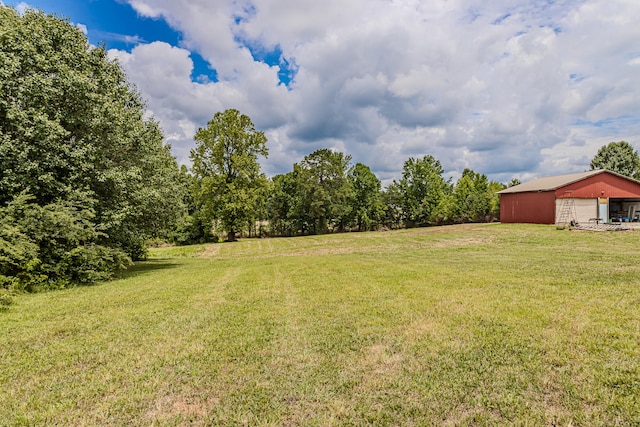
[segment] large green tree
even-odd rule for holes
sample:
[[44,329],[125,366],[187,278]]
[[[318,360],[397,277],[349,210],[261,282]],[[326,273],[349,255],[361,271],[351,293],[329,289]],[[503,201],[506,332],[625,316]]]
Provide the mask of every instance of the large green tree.
[[267,201],[267,214],[272,234],[282,236],[294,236],[301,228],[301,223],[300,219],[296,213],[296,207],[301,204],[297,189],[298,187],[297,176],[293,171],[285,174],[280,174],[272,177],[270,190]]
[[453,191],[456,209],[456,218],[458,222],[484,222],[491,216],[491,202],[492,198],[489,192],[489,182],[486,175],[474,172],[471,169],[465,168],[459,180],[457,181]]
[[[22,270],[23,282],[38,275],[54,282],[76,281],[68,272],[34,268],[34,265],[54,264],[72,251],[101,259],[92,265],[107,270],[120,262],[110,261],[109,251],[118,250],[134,259],[144,257],[148,237],[163,235],[181,211],[181,195],[177,164],[163,140],[162,132],[156,122],[144,118],[145,106],[138,93],[127,81],[124,72],[117,63],[108,59],[105,49],[92,47],[82,33],[67,21],[32,9],[20,14],[10,7],[0,6],[0,166],[0,215],[11,216],[18,208],[26,210],[40,226],[35,227],[18,220],[13,226],[4,221],[4,236],[8,227],[13,227],[22,241],[37,246],[28,275]],[[64,245],[54,244],[60,236],[47,237],[46,233],[67,234]],[[60,228],[53,227],[62,215],[71,224]],[[10,275],[17,270],[2,264],[0,268]],[[9,263],[5,257],[0,256],[0,262]],[[79,234],[70,230],[85,230]]]
[[208,216],[203,212],[194,195],[198,193],[201,185],[201,181],[190,173],[188,167],[183,164],[180,168],[180,178],[184,194],[183,202],[185,209],[170,236],[170,240],[174,243],[181,245],[199,244],[213,241],[217,241],[217,236],[212,234],[212,224],[207,218]]
[[443,177],[444,170],[440,162],[431,155],[427,155],[421,159],[409,158],[403,165],[402,179],[399,184],[403,197],[403,212],[406,226],[426,225],[436,221],[437,208],[443,197],[449,192],[449,184]]
[[591,170],[601,169],[605,169],[636,179],[640,179],[640,157],[637,151],[627,141],[621,141],[617,142],[612,142],[600,148],[590,163]]
[[332,229],[343,229],[348,221],[350,210],[349,202],[352,190],[347,175],[351,160],[351,156],[328,149],[320,149],[308,155],[301,161],[294,165],[294,173],[297,184],[297,203],[295,210],[303,232],[320,233],[325,233]]
[[385,207],[382,199],[381,186],[381,182],[371,170],[369,167],[361,163],[358,163],[349,170],[348,176],[352,187],[351,208],[351,214],[359,231],[368,230],[373,226],[379,223],[384,213]]
[[191,151],[192,169],[196,177],[202,180],[197,198],[203,210],[225,230],[229,241],[235,241],[237,233],[247,228],[247,224],[256,219],[256,211],[261,204],[261,199],[264,195],[263,189],[267,184],[266,176],[260,171],[258,156],[268,156],[268,150],[266,145],[267,139],[263,132],[257,130],[249,117],[234,109],[229,109],[223,112],[217,112],[205,128],[199,129],[195,135],[196,148]]
[[393,180],[384,190],[382,193],[382,200],[384,204],[384,215],[381,222],[387,227],[393,229],[397,229],[401,227],[404,219],[404,193],[399,181]]

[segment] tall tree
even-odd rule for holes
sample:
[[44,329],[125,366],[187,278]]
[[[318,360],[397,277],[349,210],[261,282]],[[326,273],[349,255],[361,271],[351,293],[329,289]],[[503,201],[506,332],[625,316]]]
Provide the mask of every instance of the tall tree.
[[612,142],[600,148],[590,163],[591,170],[601,169],[605,169],[636,179],[640,179],[640,158],[637,151],[626,141]]
[[403,194],[403,208],[406,224],[410,226],[425,225],[430,223],[435,220],[436,209],[442,198],[448,192],[448,184],[442,175],[444,172],[441,163],[432,156],[428,155],[420,159],[409,158],[403,165],[403,169],[402,178],[399,183]]
[[349,170],[349,179],[351,183],[352,190],[351,205],[351,212],[359,231],[368,230],[373,225],[377,224],[384,212],[384,204],[382,200],[381,189],[381,182],[371,170],[369,167],[361,163],[358,163]]
[[340,229],[345,225],[350,212],[349,201],[351,189],[347,176],[351,156],[327,149],[320,149],[306,156],[301,162],[294,165],[294,171],[298,185],[299,202],[295,209],[305,230],[314,233],[325,233],[329,230],[329,226]]
[[453,194],[456,204],[458,222],[484,222],[490,214],[491,210],[491,196],[489,193],[489,182],[486,175],[473,172],[471,169],[465,168],[453,191]]
[[[12,8],[0,5],[0,165],[0,213],[14,218],[16,209],[24,209],[37,219],[38,227],[16,220],[15,225],[23,239],[37,245],[36,258],[41,261],[32,272],[52,281],[76,280],[61,268],[46,270],[44,266],[73,258],[94,257],[90,264],[97,268],[111,269],[109,250],[120,251],[135,259],[145,257],[145,239],[164,234],[180,213],[181,197],[177,164],[164,140],[158,123],[144,118],[145,106],[137,91],[128,82],[119,64],[108,59],[106,49],[92,47],[81,31],[67,21],[33,10],[20,14]],[[63,244],[52,244],[58,237],[43,234],[68,232]],[[67,218],[68,227],[53,227],[58,216]],[[95,248],[111,248],[106,252]]]
[[394,180],[388,185],[382,193],[382,198],[384,205],[384,215],[382,220],[384,225],[392,229],[396,229],[401,227],[404,217],[405,217],[403,209],[404,205],[404,192],[401,185],[398,181]]
[[296,213],[296,206],[301,205],[297,189],[298,185],[297,180],[297,175],[293,172],[276,175],[271,180],[271,190],[267,199],[267,214],[272,232],[276,235],[283,236],[294,236],[301,227],[301,222]]
[[212,225],[210,220],[207,220],[207,216],[201,211],[200,207],[196,202],[194,195],[198,193],[201,184],[200,180],[191,174],[186,165],[180,166],[180,178],[184,193],[183,201],[184,207],[184,211],[170,237],[170,240],[174,243],[181,245],[204,243],[217,240],[217,236],[212,234]]
[[497,181],[491,180],[489,183],[488,190],[490,197],[490,216],[488,220],[491,221],[498,220],[500,217],[500,196],[497,192],[504,190],[507,186]]
[[257,130],[249,117],[234,109],[229,109],[223,112],[217,112],[205,128],[199,129],[195,135],[196,148],[191,150],[194,175],[202,180],[200,191],[197,197],[204,210],[226,230],[229,242],[236,240],[236,233],[245,229],[250,220],[255,217],[255,212],[261,201],[262,189],[267,183],[265,175],[260,172],[258,156],[268,156],[268,150],[266,145],[267,139],[263,132]]

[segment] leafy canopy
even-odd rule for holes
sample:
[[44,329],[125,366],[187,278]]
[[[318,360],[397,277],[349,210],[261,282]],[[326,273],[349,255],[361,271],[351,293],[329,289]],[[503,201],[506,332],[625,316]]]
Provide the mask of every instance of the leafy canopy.
[[[156,122],[144,118],[145,107],[137,91],[127,82],[125,74],[117,63],[108,59],[105,49],[90,46],[85,36],[67,21],[31,9],[20,15],[12,8],[0,5],[0,163],[2,167],[0,178],[0,215],[5,217],[0,238],[10,242],[24,241],[25,252],[1,260],[0,274],[27,283],[38,275],[53,283],[86,281],[71,270],[47,268],[71,256],[84,259],[94,272],[82,277],[101,278],[102,273],[122,264],[119,260],[128,256],[135,259],[145,257],[145,240],[166,233],[182,210],[177,164],[163,140],[162,132]],[[34,217],[34,224],[28,225],[11,214],[20,207]],[[22,273],[7,266],[18,262]],[[65,234],[63,244],[58,244],[60,235]],[[57,249],[50,250],[53,241]]]
[[439,160],[428,154],[421,159],[410,158],[404,163],[403,167],[402,178],[399,183],[400,189],[403,196],[403,209],[406,222],[411,225],[425,225],[429,224],[435,220],[436,210],[443,197],[449,192],[449,185],[443,177],[444,170]]
[[349,170],[349,178],[352,188],[351,211],[352,217],[357,225],[359,231],[368,230],[381,219],[385,209],[382,199],[381,188],[381,182],[371,170],[369,167],[361,163],[358,163]]
[[293,166],[297,182],[298,202],[296,206],[297,213],[302,223],[302,230],[314,233],[325,233],[329,231],[329,227],[343,229],[350,213],[349,201],[352,189],[347,175],[351,159],[350,155],[328,149],[320,149],[308,155],[301,161]]
[[191,150],[194,175],[202,181],[196,198],[211,219],[219,221],[222,228],[228,232],[228,240],[234,241],[236,233],[247,227],[252,220],[263,195],[262,189],[266,186],[267,181],[265,175],[260,170],[258,156],[268,157],[267,139],[263,132],[257,130],[249,117],[234,109],[229,109],[223,112],[217,112],[205,128],[199,129],[195,135],[196,148]]
[[640,179],[640,158],[637,151],[626,141],[612,142],[600,148],[590,163],[591,170],[601,169],[605,169],[636,179]]

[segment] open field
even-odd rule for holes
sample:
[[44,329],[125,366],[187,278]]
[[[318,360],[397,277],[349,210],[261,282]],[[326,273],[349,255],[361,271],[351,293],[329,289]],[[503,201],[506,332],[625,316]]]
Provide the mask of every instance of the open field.
[[554,227],[492,224],[281,239],[247,240],[232,244],[156,249],[151,260],[137,265],[117,280],[93,286],[18,297],[15,305],[0,315],[0,425],[230,425],[270,426],[415,425],[529,425],[640,426],[640,232],[596,232],[558,231]]

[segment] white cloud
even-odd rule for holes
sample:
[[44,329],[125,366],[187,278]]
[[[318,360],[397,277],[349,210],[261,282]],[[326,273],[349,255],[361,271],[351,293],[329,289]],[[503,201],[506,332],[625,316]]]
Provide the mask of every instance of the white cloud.
[[82,24],[76,24],[76,26],[82,33],[86,35],[88,34],[88,30],[86,25]]
[[[623,139],[640,146],[640,78],[637,42],[640,38],[640,4],[633,0],[570,0],[559,2],[513,0],[481,1],[329,0],[322,2],[303,2],[296,0],[129,0],[141,16],[165,19],[184,35],[181,48],[157,42],[138,46],[129,53],[115,52],[148,102],[150,109],[163,126],[181,161],[186,162],[194,131],[220,110],[234,107],[251,116],[255,124],[268,133],[271,156],[263,165],[269,174],[290,170],[292,163],[319,147],[332,147],[352,154],[354,162],[365,162],[385,180],[398,176],[404,161],[411,156],[434,155],[453,176],[466,167],[506,182],[513,176],[536,176],[584,170],[599,147],[611,140]],[[295,63],[298,72],[289,88],[279,84],[278,69],[253,59],[249,46],[272,50],[278,45],[284,58]],[[196,51],[218,72],[219,82],[192,83],[189,50]]]
[[32,7],[26,3],[22,2],[16,6],[16,10],[21,14],[25,14],[23,13],[28,9]]

